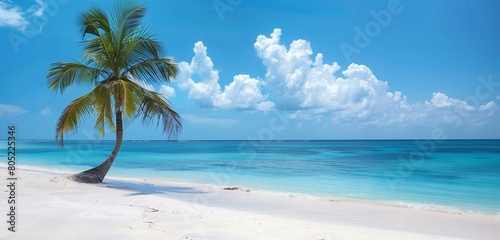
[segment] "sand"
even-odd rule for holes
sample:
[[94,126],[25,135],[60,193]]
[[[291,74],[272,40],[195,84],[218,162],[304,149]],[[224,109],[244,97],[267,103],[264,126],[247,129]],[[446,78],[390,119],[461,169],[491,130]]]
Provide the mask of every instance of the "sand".
[[[67,179],[65,174],[23,166],[17,173],[18,178],[16,192],[17,201],[15,233],[8,231],[8,224],[4,220],[0,232],[0,239],[205,239],[227,240],[264,239],[309,239],[314,240],[347,239],[398,239],[438,239],[442,240],[461,239],[480,239],[484,240],[500,238],[500,217],[466,214],[455,214],[420,210],[361,201],[326,199],[311,199],[287,196],[274,196],[244,189],[232,189],[238,186],[220,186],[186,183],[156,179],[137,179],[108,176],[103,184],[92,185],[76,183]],[[1,197],[5,203],[9,193],[4,185]],[[5,220],[8,204],[2,204]]]

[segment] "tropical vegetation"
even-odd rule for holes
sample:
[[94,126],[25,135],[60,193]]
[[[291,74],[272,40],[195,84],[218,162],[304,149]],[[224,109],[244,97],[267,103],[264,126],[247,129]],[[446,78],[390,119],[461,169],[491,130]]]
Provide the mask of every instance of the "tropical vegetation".
[[63,94],[70,86],[90,86],[90,92],[71,101],[63,111],[56,124],[56,139],[63,145],[64,135],[75,131],[89,118],[95,118],[95,130],[102,136],[108,131],[116,134],[116,142],[109,157],[98,166],[72,176],[73,180],[86,183],[97,183],[102,182],[112,165],[122,145],[124,128],[123,123],[124,118],[139,119],[147,126],[154,124],[171,138],[175,138],[180,132],[182,128],[181,119],[178,113],[173,110],[166,96],[147,89],[146,84],[155,85],[163,84],[175,78],[178,68],[173,59],[169,57],[162,57],[163,51],[161,44],[157,41],[151,29],[140,24],[145,17],[146,9],[143,5],[128,3],[117,4],[109,15],[99,8],[91,8],[81,14],[79,20],[79,24],[82,32],[83,56],[82,61],[64,62],[57,62],[52,64],[47,76],[48,88]]

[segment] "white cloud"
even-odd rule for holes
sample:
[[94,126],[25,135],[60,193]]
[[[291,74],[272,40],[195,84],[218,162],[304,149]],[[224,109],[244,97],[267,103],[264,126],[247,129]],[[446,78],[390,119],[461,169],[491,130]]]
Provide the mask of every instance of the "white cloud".
[[188,97],[194,100],[199,106],[207,108],[233,109],[246,110],[260,110],[264,111],[271,110],[275,105],[271,102],[266,100],[267,96],[263,95],[261,91],[262,83],[258,79],[252,78],[248,75],[240,75],[234,76],[233,81],[222,90],[219,81],[219,75],[211,59],[207,54],[207,47],[204,46],[203,42],[200,41],[195,44],[193,49],[195,54],[190,63],[182,62],[179,64],[180,72],[178,75],[178,84],[181,89],[189,91]]
[[2,104],[0,104],[0,119],[5,119],[21,115],[28,112],[24,109],[20,107],[12,105]]
[[239,123],[239,121],[234,119],[229,119],[211,118],[201,117],[196,115],[190,114],[184,114],[183,113],[182,118],[194,124],[198,124],[217,125],[223,127],[229,127]]
[[482,111],[486,111],[492,109],[497,109],[497,108],[496,104],[492,101],[491,101],[486,104],[479,107],[478,110]]
[[42,116],[46,116],[51,115],[51,112],[49,107],[48,107],[44,108],[44,109],[40,111],[40,115]]
[[[30,23],[29,19],[33,16],[40,17],[44,14],[46,8],[46,4],[40,0],[35,0],[37,4],[30,7],[28,10],[24,11],[18,6],[14,5],[9,2],[4,1],[0,1],[0,27],[4,26],[7,27],[12,27],[17,29],[23,32]],[[39,26],[39,27],[41,31],[41,26]]]
[[438,107],[436,108],[448,107],[452,105],[452,104],[449,100],[448,96],[440,92],[436,93],[434,93],[431,101],[433,106]]
[[[275,29],[269,37],[262,35],[258,36],[254,45],[258,55],[266,69],[265,82],[266,89],[273,100],[279,108],[294,110],[288,117],[312,119],[324,116],[330,117],[334,122],[348,122],[362,124],[372,124],[383,125],[412,122],[422,123],[431,119],[442,119],[446,111],[478,113],[478,110],[494,110],[496,106],[492,103],[480,106],[472,106],[461,100],[450,98],[442,92],[434,93],[431,102],[408,103],[406,96],[398,91],[393,92],[389,91],[389,84],[378,79],[366,65],[351,64],[339,74],[340,66],[335,62],[328,64],[323,62],[323,53],[317,53],[314,57],[311,45],[308,41],[300,39],[292,42],[288,48],[280,43],[281,29]],[[477,117],[472,114],[468,114],[469,120]]]
[[5,26],[17,28],[17,29],[22,30],[25,28],[28,23],[28,22],[23,16],[24,13],[21,10],[18,6],[12,6],[4,2],[0,2],[0,26]]
[[176,96],[175,89],[172,87],[165,85],[161,85],[159,92],[161,94],[169,98],[172,98]]
[[263,35],[258,36],[254,46],[259,57],[267,70],[265,78],[266,86],[277,105],[281,108],[297,111],[290,116],[298,118],[316,118],[325,115],[331,116],[334,121],[363,121],[369,123],[388,123],[394,121],[402,121],[404,116],[400,115],[401,110],[406,111],[411,107],[407,102],[406,97],[399,92],[388,92],[388,83],[378,80],[367,66],[354,64],[349,65],[347,69],[342,72],[343,77],[336,76],[341,67],[336,63],[328,64],[323,63],[323,54],[319,53],[315,55],[313,60],[313,53],[310,43],[304,40],[294,40],[288,48],[280,43],[281,29],[275,29],[269,38]]
[[467,102],[457,99],[449,98],[446,94],[439,92],[437,93],[433,93],[433,97],[431,101],[432,105],[437,108],[449,107],[453,107],[462,109],[468,111],[472,111],[477,110],[472,106],[467,103]]
[[462,100],[448,97],[445,93],[435,92],[429,101],[409,103],[406,96],[398,91],[390,91],[388,82],[379,80],[366,65],[351,64],[344,70],[340,72],[341,67],[336,63],[323,63],[323,53],[314,54],[310,42],[301,39],[293,41],[288,47],[280,42],[282,33],[280,29],[275,29],[269,36],[259,35],[254,43],[254,47],[266,70],[264,78],[253,78],[246,74],[237,74],[232,81],[221,90],[219,83],[219,75],[202,42],[196,42],[194,49],[194,56],[191,63],[180,62],[179,85],[180,89],[189,91],[189,98],[194,100],[200,106],[209,108],[263,110],[267,111],[276,108],[288,110],[290,118],[313,119],[329,118],[334,122],[343,122],[366,125],[416,124],[447,123],[456,115],[463,123],[486,122],[497,108],[494,102],[473,106]]
[[252,78],[248,75],[235,75],[233,81],[229,85],[225,86],[224,90],[216,99],[216,105],[222,108],[230,108],[255,110],[268,111],[274,108],[274,104],[272,102],[266,101],[267,97],[262,94],[260,89],[261,83],[259,80]]

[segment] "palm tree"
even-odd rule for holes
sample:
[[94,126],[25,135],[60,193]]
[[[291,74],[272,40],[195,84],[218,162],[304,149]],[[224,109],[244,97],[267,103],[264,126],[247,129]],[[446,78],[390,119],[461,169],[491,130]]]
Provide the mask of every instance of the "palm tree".
[[172,58],[164,58],[160,57],[162,49],[149,29],[141,25],[141,21],[144,17],[146,10],[144,6],[129,4],[117,5],[110,16],[98,8],[92,8],[81,14],[80,21],[83,37],[84,55],[82,61],[53,63],[47,76],[48,85],[50,89],[63,93],[67,88],[73,85],[84,85],[93,87],[90,92],[72,101],[63,111],[56,124],[56,138],[63,147],[63,135],[77,129],[85,118],[97,116],[94,128],[103,136],[106,128],[116,133],[116,142],[114,148],[109,156],[103,163],[96,167],[72,176],[74,181],[86,183],[98,183],[102,182],[114,161],[121,147],[123,138],[123,118],[140,118],[145,126],[155,123],[157,127],[161,125],[163,132],[167,133],[169,137],[176,137],[182,127],[180,117],[171,107],[169,101],[160,94],[146,89],[139,84],[139,79],[149,84],[160,84],[166,82],[175,77],[178,69]]

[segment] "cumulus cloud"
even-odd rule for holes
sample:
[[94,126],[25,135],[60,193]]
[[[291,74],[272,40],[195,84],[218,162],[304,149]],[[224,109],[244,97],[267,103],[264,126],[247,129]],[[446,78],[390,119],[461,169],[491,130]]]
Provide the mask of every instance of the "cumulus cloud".
[[447,107],[451,106],[452,104],[448,97],[444,94],[440,92],[432,94],[434,95],[431,101],[432,105],[438,108]]
[[28,112],[24,109],[20,107],[12,105],[4,104],[0,104],[0,119],[5,119],[21,115]]
[[40,0],[36,0],[37,4],[32,6],[27,10],[23,11],[20,7],[9,3],[11,2],[0,1],[0,27],[4,26],[7,27],[12,27],[17,29],[21,31],[24,31],[28,25],[30,23],[28,19],[33,16],[41,17],[44,13],[46,8],[46,4]]
[[[433,93],[433,97],[431,101],[432,105],[437,108],[452,107],[462,109],[468,111],[473,111],[477,109],[470,105],[466,102],[458,99],[449,98],[446,94],[439,92],[437,93]],[[480,108],[484,106],[479,106]]]
[[40,111],[40,115],[42,116],[46,116],[51,115],[51,112],[49,107],[48,107],[44,108],[44,109]]
[[492,102],[478,106],[472,106],[461,100],[450,98],[445,94],[440,92],[434,93],[431,102],[419,102],[410,104],[405,95],[398,91],[390,91],[388,82],[379,80],[366,65],[350,64],[347,69],[339,73],[340,67],[336,62],[329,64],[323,62],[323,53],[313,54],[310,42],[301,39],[293,41],[288,47],[280,42],[282,33],[280,29],[275,29],[269,36],[259,35],[254,44],[258,56],[266,68],[265,85],[275,104],[280,108],[294,110],[289,117],[302,118],[314,118],[326,116],[337,122],[351,122],[383,125],[387,124],[425,121],[431,118],[438,118],[448,111],[476,113],[496,109],[496,104]]
[[169,86],[165,85],[161,85],[159,92],[161,94],[169,98],[172,98],[176,96],[175,91],[175,89]]
[[207,54],[207,47],[204,46],[203,42],[199,41],[194,46],[193,50],[195,54],[190,63],[182,62],[179,64],[180,72],[178,75],[178,84],[181,89],[189,91],[188,97],[196,102],[200,106],[206,108],[234,109],[241,110],[258,110],[267,111],[274,108],[274,104],[266,99],[268,97],[261,92],[262,83],[260,80],[253,78],[248,75],[242,74],[234,76],[233,81],[222,89],[219,83],[219,75],[211,59]]
[[293,41],[288,48],[280,43],[281,29],[275,29],[270,37],[259,35],[254,45],[258,55],[267,69],[265,77],[266,86],[278,107],[295,111],[289,116],[297,118],[314,118],[328,115],[335,121],[362,121],[368,123],[387,123],[406,120],[400,111],[408,111],[411,107],[407,102],[407,97],[400,92],[389,92],[388,82],[379,81],[367,66],[354,64],[349,65],[347,69],[341,72],[342,76],[337,76],[340,68],[336,62],[329,64],[323,62],[323,54],[319,53],[314,56],[310,42],[301,39]]
[[0,2],[0,26],[5,26],[17,28],[17,29],[22,30],[25,28],[28,23],[28,22],[23,16],[24,13],[22,11],[18,6],[12,6],[6,3],[2,2]]
[[207,49],[202,42],[196,42],[194,49],[195,54],[190,63],[180,62],[179,87],[189,92],[189,98],[194,100],[198,105],[207,108],[269,110],[276,108],[288,110],[290,118],[311,119],[329,118],[334,122],[343,122],[381,125],[415,123],[428,123],[429,121],[446,122],[446,117],[457,115],[464,121],[474,122],[491,115],[497,108],[494,102],[473,106],[462,100],[449,97],[443,92],[435,92],[429,101],[410,103],[402,92],[390,91],[388,82],[379,80],[368,66],[351,63],[344,71],[336,62],[324,63],[322,53],[314,54],[310,42],[300,39],[293,41],[288,47],[281,43],[281,29],[275,29],[269,36],[259,35],[254,43],[254,47],[266,70],[264,78],[253,78],[246,74],[237,74],[232,81],[221,90],[218,71],[214,68],[214,64],[207,54]]
[[483,111],[491,110],[493,109],[497,109],[497,108],[496,104],[492,101],[488,102],[487,104],[479,106],[478,110]]

